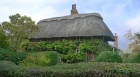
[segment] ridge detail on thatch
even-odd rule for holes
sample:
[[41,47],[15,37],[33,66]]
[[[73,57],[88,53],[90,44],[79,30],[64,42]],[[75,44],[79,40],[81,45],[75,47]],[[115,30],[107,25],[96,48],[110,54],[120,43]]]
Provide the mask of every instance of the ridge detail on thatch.
[[103,20],[102,16],[100,14],[96,13],[86,13],[88,14],[84,13],[86,14],[74,14],[66,16],[58,17],[50,18],[41,20],[37,23],[45,22],[44,21],[46,22],[53,21],[57,20],[55,21],[67,20],[69,19],[80,18],[78,17],[83,18],[89,16],[95,16],[99,17]]

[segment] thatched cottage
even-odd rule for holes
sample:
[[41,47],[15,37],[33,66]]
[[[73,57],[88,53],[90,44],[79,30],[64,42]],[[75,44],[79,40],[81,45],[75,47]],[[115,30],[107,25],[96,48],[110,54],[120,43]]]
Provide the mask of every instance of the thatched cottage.
[[78,14],[77,10],[76,9],[76,4],[72,5],[71,15],[59,17],[57,17],[46,19],[40,20],[37,24],[41,26],[40,31],[37,35],[36,35],[31,39],[46,40],[50,40],[54,41],[52,40],[63,39],[71,39],[69,40],[76,39],[82,39],[86,38],[84,39],[100,38],[105,40],[106,41],[114,41],[114,36],[110,30],[107,26],[103,21],[103,19],[101,15],[97,13],[92,13]]
[[96,38],[102,39],[107,42],[110,41],[115,41],[113,33],[111,31],[104,22],[102,16],[100,14],[96,13],[91,13],[79,14],[76,8],[76,4],[75,4],[73,5],[72,6],[71,15],[70,15],[59,17],[50,18],[46,19],[40,20],[37,24],[41,26],[40,31],[39,33],[32,38],[32,40],[47,40],[52,41],[64,39],[69,40],[76,40],[76,39],[80,40],[85,39],[90,39],[88,40]]

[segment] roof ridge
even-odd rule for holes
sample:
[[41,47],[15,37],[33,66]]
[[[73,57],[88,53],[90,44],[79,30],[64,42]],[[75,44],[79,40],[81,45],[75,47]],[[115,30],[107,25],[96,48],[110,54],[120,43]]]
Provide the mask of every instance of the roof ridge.
[[102,16],[98,13],[84,13],[80,14],[74,14],[65,16],[57,17],[49,18],[41,20],[37,23],[40,23],[46,21],[47,22],[57,20],[55,21],[60,21],[66,19],[73,19],[79,17],[83,18],[84,17],[91,16],[95,16],[99,17],[103,20]]

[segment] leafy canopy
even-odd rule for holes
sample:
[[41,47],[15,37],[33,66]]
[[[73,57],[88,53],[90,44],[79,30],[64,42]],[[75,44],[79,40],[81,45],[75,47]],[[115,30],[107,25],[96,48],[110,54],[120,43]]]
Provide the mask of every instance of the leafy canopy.
[[8,48],[8,43],[7,38],[2,30],[1,25],[0,26],[0,48]]
[[131,32],[131,29],[126,32],[128,33],[124,35],[125,38],[130,41],[130,44],[128,45],[127,52],[131,52],[132,53],[136,52],[140,52],[140,32],[134,33],[132,36]]
[[29,16],[28,18],[25,14],[25,16],[21,16],[20,14],[17,14],[9,16],[10,22],[5,21],[3,22],[2,23],[2,28],[6,35],[7,37],[8,35],[9,40],[8,38],[10,45],[10,47],[17,51],[21,50],[20,49],[20,47],[21,43],[26,39],[24,38],[30,38],[34,35],[39,32],[39,26],[35,24],[35,20],[34,22]]

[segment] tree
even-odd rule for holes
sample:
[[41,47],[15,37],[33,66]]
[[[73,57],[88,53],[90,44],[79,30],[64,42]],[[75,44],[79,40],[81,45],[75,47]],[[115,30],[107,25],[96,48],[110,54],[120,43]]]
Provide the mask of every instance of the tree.
[[7,38],[2,30],[1,25],[0,26],[0,48],[8,48],[8,43]]
[[127,48],[127,52],[131,52],[132,53],[136,52],[140,52],[140,32],[134,33],[132,36],[131,32],[131,29],[126,32],[128,33],[124,35],[125,38],[130,41],[130,43]]
[[21,44],[25,39],[29,39],[35,35],[35,34],[39,32],[39,26],[35,24],[35,21],[31,21],[33,20],[31,18],[26,16],[27,15],[23,16],[19,15],[21,14],[17,14],[9,16],[10,22],[5,21],[3,22],[2,23],[2,28],[6,35],[7,37],[8,35],[10,46],[11,48],[17,51],[18,51],[22,50],[20,48]]

